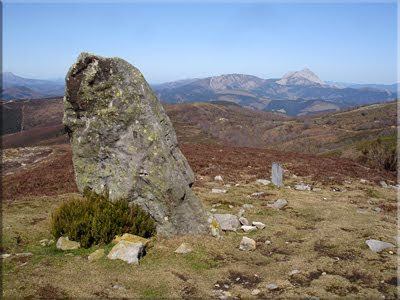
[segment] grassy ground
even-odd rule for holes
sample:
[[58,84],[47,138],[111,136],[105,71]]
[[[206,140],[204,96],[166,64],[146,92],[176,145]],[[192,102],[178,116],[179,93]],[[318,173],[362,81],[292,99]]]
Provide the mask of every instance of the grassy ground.
[[[332,186],[321,186],[321,191],[296,191],[287,187],[280,189],[246,182],[245,178],[239,182],[231,182],[227,194],[211,194],[210,189],[222,186],[205,176],[200,178],[195,191],[209,211],[214,203],[218,213],[237,213],[243,203],[253,204],[254,208],[246,210],[245,217],[252,221],[263,221],[268,227],[248,234],[231,232],[223,234],[224,239],[219,241],[210,237],[185,236],[168,239],[156,237],[154,244],[138,266],[104,258],[90,264],[86,257],[97,247],[64,252],[56,250],[55,245],[41,247],[39,240],[46,238],[51,239],[49,228],[51,211],[71,195],[23,198],[3,203],[3,253],[12,253],[11,257],[3,259],[3,297],[8,298],[55,298],[60,297],[77,298],[101,297],[158,298],[217,298],[222,294],[221,289],[238,298],[308,298],[314,296],[324,299],[340,298],[358,299],[395,299],[397,293],[396,254],[391,254],[386,250],[379,254],[373,253],[364,242],[368,239],[378,239],[396,244],[396,190],[369,185],[362,185],[355,181],[339,186],[340,192],[332,192]],[[239,244],[244,234],[257,241],[257,249],[252,252],[239,251]],[[279,198],[285,198],[289,204],[284,210],[268,209],[267,204]],[[186,254],[177,254],[173,252],[184,241],[192,246],[193,252]],[[265,286],[273,282],[280,288],[269,292]],[[301,178],[292,178],[284,182],[288,185],[300,182]],[[249,195],[258,191],[266,192],[262,197],[254,198]],[[31,257],[17,257],[15,253],[32,252]],[[262,290],[258,296],[251,296],[251,291],[256,288]],[[295,268],[301,272],[292,276],[287,274]],[[110,245],[106,245],[106,252],[110,250]],[[270,239],[270,246],[264,243]]]

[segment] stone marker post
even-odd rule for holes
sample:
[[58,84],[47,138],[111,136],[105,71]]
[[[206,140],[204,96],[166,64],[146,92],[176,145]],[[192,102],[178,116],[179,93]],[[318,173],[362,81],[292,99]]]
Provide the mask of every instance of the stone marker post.
[[278,187],[282,187],[283,185],[283,170],[281,164],[274,162],[272,164],[271,179],[272,183],[276,186]]

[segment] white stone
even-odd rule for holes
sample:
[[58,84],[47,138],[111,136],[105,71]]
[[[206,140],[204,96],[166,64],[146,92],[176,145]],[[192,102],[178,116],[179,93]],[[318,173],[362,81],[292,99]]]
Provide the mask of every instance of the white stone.
[[256,230],[257,228],[256,226],[252,226],[244,225],[240,227],[242,228],[242,230],[246,232],[250,232]]
[[296,274],[300,273],[300,271],[296,269],[291,271],[287,274],[290,276],[292,276]]
[[244,204],[241,206],[245,209],[252,209],[254,206],[251,204]]
[[278,289],[278,286],[276,284],[272,283],[271,284],[267,284],[266,287],[268,290],[274,290]]
[[57,241],[56,245],[57,249],[60,249],[64,251],[69,250],[75,250],[80,248],[80,242],[70,241],[68,237],[60,237]]
[[369,183],[368,182],[368,181],[364,179],[360,179],[360,183],[365,184]]
[[264,229],[266,226],[264,223],[256,221],[254,221],[253,220],[252,225],[257,227],[257,229]]
[[213,188],[211,191],[211,193],[225,193],[228,192],[224,189],[217,188]]
[[7,257],[11,257],[12,254],[4,253],[5,254],[1,254],[1,258],[4,259],[9,258]]
[[269,245],[273,243],[269,240],[266,240],[265,243],[267,245]]
[[394,247],[394,245],[390,243],[384,242],[377,240],[373,240],[374,239],[370,240],[366,240],[366,243],[371,250],[376,253],[378,253],[387,248],[388,248]]
[[116,259],[120,259],[128,263],[129,264],[138,264],[139,262],[139,258],[143,256],[144,254],[144,244],[140,242],[131,242],[124,240],[122,240],[116,244],[111,250],[107,257],[112,260]]
[[311,186],[307,185],[306,185],[303,183],[299,184],[298,184],[294,186],[295,191],[296,190],[303,191],[309,191],[311,190]]
[[249,223],[247,219],[243,217],[241,217],[240,216],[239,221],[242,225],[249,225]]
[[29,257],[33,255],[34,254],[30,252],[27,252],[23,253],[16,253],[15,255],[18,257]]
[[385,181],[380,181],[380,183],[381,187],[386,188],[388,188],[388,186]]
[[251,295],[255,296],[260,294],[261,291],[258,289],[254,289],[253,291],[252,289]]
[[228,205],[228,206],[231,210],[234,206],[232,205]]
[[216,175],[218,176],[215,176],[214,180],[217,181],[218,181],[222,182],[223,180],[222,176],[220,175]]
[[258,183],[262,185],[267,185],[271,183],[271,181],[264,179],[258,179],[257,178],[256,183]]
[[247,237],[243,237],[240,244],[239,249],[243,251],[252,251],[256,249],[256,242],[252,239]]
[[251,197],[259,197],[265,194],[263,193],[265,192],[255,192],[251,194]]
[[188,244],[187,243],[183,243],[173,252],[180,254],[184,254],[192,252],[192,250]]
[[213,208],[209,211],[214,212],[218,211],[216,210],[218,209]]

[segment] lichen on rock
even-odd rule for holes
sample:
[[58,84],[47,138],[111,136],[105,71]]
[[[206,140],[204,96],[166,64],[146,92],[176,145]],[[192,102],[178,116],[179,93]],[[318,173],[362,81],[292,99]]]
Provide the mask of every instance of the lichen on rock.
[[87,187],[98,193],[109,192],[109,199],[114,200],[123,198],[142,207],[156,219],[158,232],[166,234],[205,233],[208,229],[207,217],[202,205],[191,189],[194,179],[194,175],[186,159],[178,148],[175,131],[159,100],[138,69],[120,58],[106,58],[82,52],[76,62],[69,70],[66,79],[66,91],[64,99],[64,123],[69,134],[73,153],[73,162],[78,189],[83,192]]

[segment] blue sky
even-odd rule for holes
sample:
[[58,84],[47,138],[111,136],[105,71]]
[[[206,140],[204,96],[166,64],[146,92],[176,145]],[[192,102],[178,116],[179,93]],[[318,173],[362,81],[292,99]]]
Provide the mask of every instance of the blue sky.
[[244,3],[130,3],[106,4],[75,3],[53,4],[3,3],[3,70],[13,72],[18,75],[34,78],[58,78],[63,77],[80,52],[85,51],[107,56],[117,56],[125,59],[140,69],[150,83],[156,83],[188,78],[234,73],[252,74],[264,78],[278,78],[288,71],[308,67],[324,80],[364,83],[392,83],[396,81],[397,8],[395,1],[384,3],[296,3],[260,2],[248,4]]

